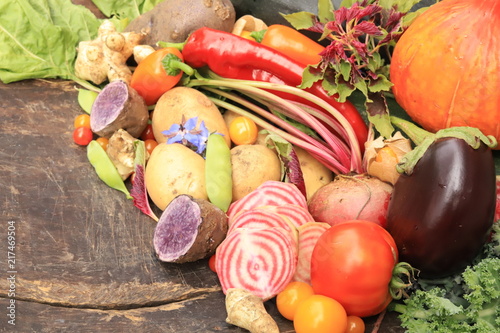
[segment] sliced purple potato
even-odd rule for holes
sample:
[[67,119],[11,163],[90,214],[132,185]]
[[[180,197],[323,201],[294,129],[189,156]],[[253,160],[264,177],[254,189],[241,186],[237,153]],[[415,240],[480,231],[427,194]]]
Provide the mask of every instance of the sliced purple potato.
[[228,226],[227,221],[227,215],[221,210],[207,200],[196,199],[188,195],[179,195],[170,202],[161,215],[155,230],[153,243],[156,253],[161,261],[178,263],[191,262],[206,258],[214,254],[217,247],[223,240],[226,235]]
[[109,138],[113,133],[119,129],[124,129],[135,138],[139,137],[148,124],[149,114],[148,108],[143,99],[138,93],[125,82],[120,80],[116,80],[105,86],[94,101],[90,115],[90,125],[93,132],[100,136]]

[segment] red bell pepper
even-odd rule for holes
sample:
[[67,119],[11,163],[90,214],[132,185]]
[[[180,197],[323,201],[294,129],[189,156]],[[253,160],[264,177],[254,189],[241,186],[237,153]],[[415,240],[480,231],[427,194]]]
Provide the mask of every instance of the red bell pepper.
[[[233,34],[205,27],[197,30],[192,33],[184,44],[182,52],[185,62],[196,69],[207,66],[216,74],[226,78],[269,82],[297,86],[301,84],[304,65],[284,54],[269,47]],[[342,113],[352,126],[362,150],[368,135],[367,125],[354,105],[348,101],[340,103],[337,99],[338,95],[331,95],[321,86],[321,82],[317,82],[305,90],[324,100]],[[313,103],[291,94],[275,92],[279,96],[317,108]]]

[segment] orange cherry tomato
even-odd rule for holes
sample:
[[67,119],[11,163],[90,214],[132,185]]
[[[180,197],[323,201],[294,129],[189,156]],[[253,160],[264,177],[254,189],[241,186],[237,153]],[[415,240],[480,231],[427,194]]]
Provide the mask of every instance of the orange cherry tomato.
[[81,114],[74,118],[74,127],[75,129],[81,127],[91,128],[90,127],[90,116],[87,114]]
[[345,333],[347,328],[347,315],[345,310],[340,303],[333,299],[322,295],[312,295],[299,304],[295,314],[293,323],[296,333]]
[[232,142],[237,145],[252,144],[256,142],[258,134],[258,130],[257,126],[254,121],[246,117],[238,116],[230,123],[229,128],[229,135]]
[[155,140],[148,139],[144,141],[145,147],[148,153],[151,154],[156,146],[158,146],[158,142]]
[[348,316],[347,319],[347,328],[346,333],[364,333],[365,331],[365,324],[363,320],[363,319],[357,316]]
[[96,139],[96,140],[106,152],[108,144],[109,143],[109,139],[104,137],[100,137]]
[[286,286],[284,290],[277,295],[276,302],[278,310],[282,316],[289,320],[293,320],[298,306],[300,303],[309,297],[314,294],[312,287],[308,284],[304,282],[293,281]]

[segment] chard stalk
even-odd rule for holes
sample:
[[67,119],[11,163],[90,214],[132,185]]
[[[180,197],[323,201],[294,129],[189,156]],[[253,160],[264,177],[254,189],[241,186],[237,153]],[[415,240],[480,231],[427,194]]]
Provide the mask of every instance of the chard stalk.
[[[197,77],[197,79],[190,80],[187,86],[195,87],[196,86],[205,87],[207,86],[233,89],[255,98],[267,101],[272,104],[284,109],[291,114],[304,120],[308,119],[313,129],[319,130],[318,134],[322,136],[333,149],[330,156],[316,146],[295,137],[273,126],[273,127],[279,131],[273,130],[281,135],[290,142],[309,151],[331,170],[337,173],[346,173],[353,171],[358,173],[362,173],[362,158],[358,140],[351,125],[339,111],[323,100],[301,89],[285,85],[264,82],[227,79],[210,79]],[[319,107],[327,111],[340,125],[343,130],[339,130],[340,135],[344,134],[350,150],[350,156],[342,152],[345,147],[337,140],[332,138],[331,133],[324,128],[316,118],[310,114],[311,108],[302,108],[291,102],[275,95],[267,90],[280,91],[296,95],[315,103]],[[269,125],[260,119],[256,122],[259,126],[268,129]],[[333,160],[340,157],[342,163]],[[285,122],[280,119],[280,126]],[[233,109],[228,104],[227,109]],[[244,110],[240,109],[239,115]],[[254,121],[257,117],[251,117]],[[346,161],[346,156],[350,159]],[[221,101],[218,102],[221,107]],[[348,165],[344,165],[347,161]]]

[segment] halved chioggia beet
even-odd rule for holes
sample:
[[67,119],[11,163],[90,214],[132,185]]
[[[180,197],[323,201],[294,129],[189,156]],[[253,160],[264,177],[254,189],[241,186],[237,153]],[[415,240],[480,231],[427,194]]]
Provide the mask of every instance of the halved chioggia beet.
[[121,80],[116,80],[106,85],[98,95],[93,104],[90,116],[90,125],[93,132],[100,136],[109,138],[113,133],[119,129],[124,129],[135,138],[139,137],[148,124],[149,112],[143,98],[132,88],[125,82]]
[[266,205],[278,205],[293,204],[298,205],[307,209],[307,203],[304,195],[295,184],[278,181],[266,181],[244,197],[232,203],[229,208],[227,213],[230,218],[239,212]]
[[308,222],[297,228],[298,234],[298,259],[296,271],[293,280],[311,284],[311,261],[312,253],[318,239],[325,231],[331,227],[330,224],[323,222],[316,222]]
[[196,261],[210,256],[214,254],[217,247],[224,239],[227,232],[227,217],[223,211],[208,201],[203,199],[196,199],[188,195],[179,195],[173,199],[163,212],[156,227],[153,241],[155,250],[160,260],[166,262],[173,262],[180,263]]
[[275,205],[270,205],[260,206],[253,209],[268,210],[281,215],[285,217],[297,228],[304,224],[308,222],[313,222],[314,219],[307,209],[301,206],[294,204],[286,204],[277,206]]
[[230,219],[228,222],[229,226],[228,230],[228,234],[237,229],[238,228],[264,228],[279,227],[285,229],[292,237],[296,243],[298,240],[298,236],[297,229],[289,219],[284,216],[270,210],[258,209],[251,209],[243,212]]
[[218,246],[216,253],[216,271],[224,293],[233,288],[239,288],[247,290],[266,301],[280,293],[292,279],[295,272],[297,261],[297,251],[294,239],[286,230],[276,227],[269,228],[238,228],[228,234],[226,239]]

